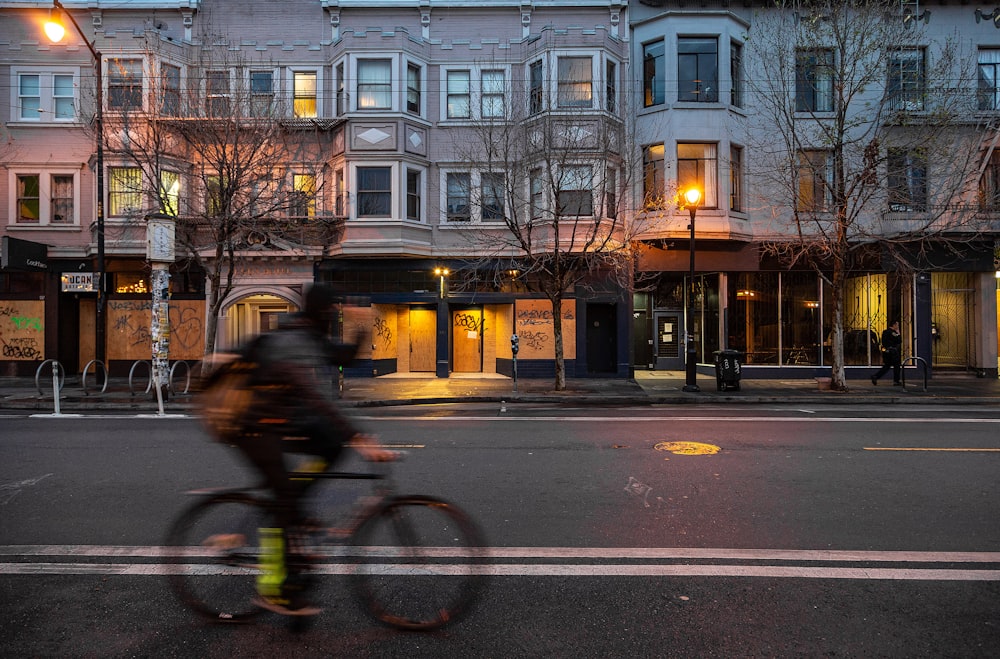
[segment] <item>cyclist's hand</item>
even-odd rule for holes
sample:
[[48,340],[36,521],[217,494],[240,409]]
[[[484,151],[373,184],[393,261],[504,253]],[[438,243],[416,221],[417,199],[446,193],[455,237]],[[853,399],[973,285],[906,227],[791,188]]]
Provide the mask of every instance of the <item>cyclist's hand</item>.
[[372,462],[389,462],[397,460],[401,456],[399,452],[382,448],[375,436],[370,435],[356,434],[351,441],[351,447],[358,451],[364,460]]

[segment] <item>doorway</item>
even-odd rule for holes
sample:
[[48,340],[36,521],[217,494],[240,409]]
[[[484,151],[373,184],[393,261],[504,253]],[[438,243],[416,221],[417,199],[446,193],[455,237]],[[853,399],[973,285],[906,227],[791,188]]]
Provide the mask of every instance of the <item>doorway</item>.
[[453,352],[453,372],[482,373],[482,351],[484,322],[483,309],[475,309],[457,310],[452,312],[452,322],[453,334],[452,338]]
[[410,372],[434,372],[436,368],[436,313],[435,309],[411,308],[409,312],[409,330]]
[[587,327],[586,331],[588,372],[593,373],[615,373],[617,369],[617,353],[615,304],[587,304]]

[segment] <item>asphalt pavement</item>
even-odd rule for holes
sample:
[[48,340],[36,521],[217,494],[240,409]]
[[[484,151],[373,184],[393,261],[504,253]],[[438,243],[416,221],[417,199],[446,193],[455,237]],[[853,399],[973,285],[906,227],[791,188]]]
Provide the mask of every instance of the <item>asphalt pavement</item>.
[[[344,406],[351,407],[486,402],[513,404],[609,405],[730,404],[790,403],[810,405],[976,404],[1000,405],[1000,380],[963,373],[937,372],[927,381],[914,371],[901,386],[892,386],[891,377],[885,377],[874,387],[867,378],[848,380],[849,392],[832,391],[815,379],[741,379],[739,390],[718,391],[714,376],[698,374],[699,392],[684,392],[685,376],[683,371],[636,371],[634,378],[569,378],[563,391],[555,391],[553,378],[515,380],[504,376],[477,373],[438,378],[431,374],[393,374],[371,378],[345,378],[342,398]],[[59,413],[92,410],[126,410],[159,412],[159,403],[147,382],[131,382],[124,378],[110,378],[106,388],[71,377],[64,381],[59,398]],[[56,412],[52,378],[0,378],[0,410],[25,410],[47,413]],[[165,412],[187,412],[193,408],[194,386],[184,377],[177,377],[163,407]]]

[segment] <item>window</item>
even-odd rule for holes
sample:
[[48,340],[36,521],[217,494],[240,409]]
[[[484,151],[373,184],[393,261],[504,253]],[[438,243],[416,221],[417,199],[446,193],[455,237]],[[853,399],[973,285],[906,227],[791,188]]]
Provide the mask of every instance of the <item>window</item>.
[[605,185],[605,213],[608,218],[616,218],[618,214],[618,208],[617,171],[610,167],[606,169],[604,185]]
[[805,212],[828,212],[832,210],[833,204],[834,167],[832,153],[824,150],[804,150],[799,153],[798,160],[798,192],[796,209]]
[[14,206],[15,225],[73,225],[77,223],[76,212],[76,178],[74,173],[28,172],[11,174],[13,186],[16,192],[11,201]]
[[340,63],[335,67],[336,87],[336,93],[337,115],[340,116],[346,113],[348,109],[347,103],[346,82],[344,72],[344,64]]
[[313,71],[295,71],[293,75],[293,117],[298,118],[314,118],[318,116],[317,97],[317,73]]
[[887,87],[888,101],[891,108],[897,110],[922,111],[924,107],[925,77],[924,50],[916,48],[895,49],[890,53],[888,67],[888,80]]
[[558,62],[557,107],[591,107],[593,96],[592,82],[593,78],[591,57],[559,57]]
[[678,61],[679,101],[718,102],[718,48],[717,39],[713,37],[680,37],[678,41]]
[[421,173],[419,170],[407,169],[406,180],[407,185],[406,192],[406,216],[408,220],[421,221]]
[[347,216],[346,183],[344,171],[342,168],[334,170],[334,217],[343,218]]
[[678,165],[678,190],[683,191],[696,187],[704,192],[701,207],[710,208],[718,208],[717,161],[717,145],[712,143],[689,143],[677,145]]
[[74,75],[68,72],[64,73],[45,72],[27,73],[17,74],[17,89],[18,119],[25,121],[61,121],[72,120],[76,118],[75,105]]
[[421,71],[419,66],[410,62],[407,67],[407,98],[406,96],[407,111],[414,114],[420,114],[421,102]]
[[292,175],[292,190],[289,202],[289,217],[300,219],[314,218],[316,214],[316,177],[311,174],[296,173]]
[[545,206],[542,169],[535,168],[529,171],[529,189],[531,208],[531,219],[538,219],[542,217],[545,210]]
[[357,174],[358,181],[357,190],[357,217],[390,217],[392,204],[391,167],[357,167]]
[[229,115],[230,109],[230,75],[228,70],[209,70],[206,75],[206,111],[209,117],[225,117]]
[[358,61],[358,109],[366,110],[379,109],[391,109],[392,105],[391,84],[391,59],[364,59]]
[[983,49],[979,51],[978,60],[978,109],[991,111],[1000,110],[1000,49]]
[[617,64],[609,60],[606,64],[605,95],[605,107],[608,112],[613,113],[617,111]]
[[259,117],[271,116],[273,110],[274,94],[273,75],[272,71],[250,71],[250,95],[251,115]]
[[979,209],[987,211],[1000,211],[1000,151],[994,150],[991,155],[979,184]]
[[471,85],[470,71],[466,70],[447,71],[447,94],[446,105],[448,118],[470,118]]
[[452,222],[467,222],[471,220],[470,188],[470,174],[450,172],[446,176],[446,186],[447,194],[446,207],[447,221]]
[[142,108],[143,73],[142,68],[142,59],[108,59],[107,82],[108,94],[107,105],[110,110],[128,111]]
[[743,148],[736,146],[731,146],[730,153],[730,211],[742,212],[743,208],[742,180],[743,176]]
[[665,100],[664,88],[665,82],[665,50],[663,40],[643,45],[643,83],[644,107],[663,104]]
[[543,71],[543,64],[541,60],[537,60],[529,64],[529,114],[536,114],[544,110],[545,106],[545,101]]
[[488,172],[481,175],[481,212],[483,221],[492,221],[503,220],[505,216],[504,208],[505,190],[505,177],[503,173]]
[[796,95],[795,108],[797,112],[814,112],[825,113],[834,111],[834,51],[830,49],[799,50],[796,55]]
[[736,42],[730,42],[730,66],[731,90],[731,105],[738,107],[743,107],[743,52],[742,45]]
[[131,215],[140,211],[142,207],[142,177],[141,170],[136,167],[112,167],[109,171],[109,188],[108,193],[109,215],[113,217],[121,217]]
[[482,74],[481,114],[482,118],[501,118],[505,116],[504,98],[505,90],[505,72],[501,70],[484,70]]
[[223,216],[226,207],[224,200],[223,179],[215,175],[211,175],[206,178],[206,213],[211,217],[219,218]]
[[926,210],[927,202],[927,162],[925,152],[921,149],[897,149],[889,148],[888,153],[888,170],[889,210],[893,212],[910,212]]
[[181,71],[180,67],[164,63],[161,67],[160,109],[162,113],[167,116],[179,116],[181,113]]
[[179,213],[180,193],[180,177],[178,173],[169,171],[163,171],[160,173],[159,210],[163,213],[176,217]]
[[643,147],[643,206],[648,209],[662,209],[664,205],[664,163],[665,149],[663,144],[656,144]]
[[558,213],[562,216],[588,216],[593,214],[593,180],[591,168],[586,166],[571,166],[562,168],[558,196]]

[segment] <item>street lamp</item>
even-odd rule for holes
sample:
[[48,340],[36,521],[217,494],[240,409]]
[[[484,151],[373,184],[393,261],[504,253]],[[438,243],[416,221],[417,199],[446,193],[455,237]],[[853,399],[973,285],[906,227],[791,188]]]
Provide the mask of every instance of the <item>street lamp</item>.
[[446,297],[446,288],[445,279],[451,272],[446,268],[437,267],[434,271],[435,275],[439,276],[440,284],[439,292],[441,300]]
[[694,294],[695,260],[695,225],[697,209],[702,197],[701,191],[696,188],[691,188],[684,193],[685,205],[690,213],[689,264],[689,280],[690,292],[688,298],[686,342],[686,381],[682,390],[686,392],[701,392],[696,382],[696,367],[697,355],[694,337]]
[[[97,266],[98,274],[96,315],[95,320],[95,360],[101,364],[107,377],[107,365],[105,360],[106,340],[106,310],[107,302],[105,290],[105,253],[104,178],[103,127],[103,91],[102,54],[95,48],[96,36],[94,42],[89,41],[76,21],[59,0],[53,0],[53,7],[67,17],[77,33],[87,46],[94,60],[96,92],[96,168],[97,190],[96,212],[97,234]],[[51,42],[59,42],[65,34],[63,23],[51,18],[44,24],[44,30]]]

